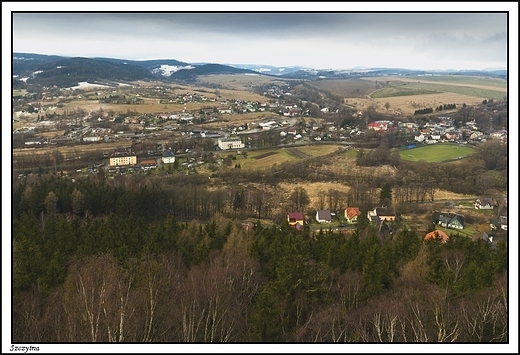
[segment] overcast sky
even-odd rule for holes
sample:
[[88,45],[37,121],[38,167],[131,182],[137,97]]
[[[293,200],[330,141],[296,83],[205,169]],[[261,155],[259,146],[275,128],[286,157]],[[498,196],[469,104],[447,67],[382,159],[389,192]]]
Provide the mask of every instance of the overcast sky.
[[[226,64],[260,64],[280,66],[309,66],[317,68],[346,69],[357,67],[393,67],[415,69],[478,69],[507,67],[508,35],[508,18],[506,13],[417,13],[366,13],[367,10],[388,10],[388,4],[379,6],[364,6],[365,12],[347,13],[349,9],[360,11],[364,8],[326,3],[313,9],[329,11],[336,8],[342,12],[259,13],[265,7],[254,6],[247,12],[233,13],[237,8],[227,5],[198,6],[198,9],[225,10],[227,13],[193,13],[194,6],[180,6],[174,3],[149,3],[148,7],[131,7],[124,10],[148,9],[152,11],[165,10],[192,11],[192,13],[80,13],[12,13],[12,48],[14,52],[22,52],[68,56],[101,57],[142,60],[149,59],[174,59],[188,63],[207,62]],[[415,6],[420,10],[448,10],[445,4],[437,7]],[[98,11],[106,9],[96,3],[85,9]],[[273,12],[273,4],[267,4],[264,9]],[[478,11],[479,3],[475,3],[471,10]],[[401,11],[408,11],[414,7],[404,6]],[[291,10],[305,10],[309,8],[297,8],[293,5]],[[29,9],[19,6],[15,11]],[[73,9],[59,7],[60,11]],[[288,11],[282,5],[281,11]],[[79,11],[85,8],[75,7]]]

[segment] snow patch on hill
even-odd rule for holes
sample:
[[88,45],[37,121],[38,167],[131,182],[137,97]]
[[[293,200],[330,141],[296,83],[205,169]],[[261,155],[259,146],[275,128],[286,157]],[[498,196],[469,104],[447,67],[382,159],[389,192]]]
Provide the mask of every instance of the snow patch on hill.
[[180,70],[185,69],[193,69],[194,67],[190,65],[188,66],[178,66],[166,65],[162,65],[158,68],[156,68],[151,71],[154,74],[159,74],[163,76],[168,77],[172,75],[174,73]]

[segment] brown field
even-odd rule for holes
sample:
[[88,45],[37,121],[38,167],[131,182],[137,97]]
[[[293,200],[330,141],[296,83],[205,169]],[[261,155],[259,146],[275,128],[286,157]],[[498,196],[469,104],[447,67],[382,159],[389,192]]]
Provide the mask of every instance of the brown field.
[[372,81],[378,81],[382,82],[387,81],[393,81],[398,80],[398,81],[414,83],[421,81],[428,82],[434,84],[439,84],[455,86],[468,87],[483,89],[503,92],[507,92],[507,86],[502,87],[494,85],[487,85],[467,83],[461,83],[448,81],[444,81],[428,80],[428,77],[412,78],[398,77],[378,77],[376,78],[367,78],[363,80]]
[[[61,114],[66,110],[72,110],[77,108],[81,108],[88,112],[102,109],[106,112],[111,110],[117,113],[120,112],[126,112],[128,111],[142,113],[157,113],[167,111],[182,111],[185,106],[182,104],[172,104],[174,103],[163,104],[159,103],[159,99],[142,98],[146,101],[142,104],[135,105],[121,104],[112,104],[100,103],[96,101],[87,101],[77,100],[67,103],[63,108],[54,110],[56,113]],[[209,103],[194,103],[190,102],[186,106],[186,110],[197,110],[201,108],[215,105],[215,103],[210,103],[214,105],[209,105]]]
[[324,91],[327,91],[332,93],[338,95],[345,97],[362,97],[373,91],[376,87],[374,82],[358,79],[340,79],[338,80],[325,80],[313,82],[308,83],[312,86]]
[[[347,185],[339,183],[330,182],[326,182],[308,183],[307,182],[294,184],[290,183],[280,183],[279,185],[282,190],[284,198],[288,199],[290,195],[295,188],[300,187],[304,188],[308,195],[310,200],[309,208],[319,209],[319,196],[323,194],[327,195],[329,190],[331,189],[340,191],[342,193],[347,193],[350,189]],[[327,206],[327,201],[324,205]]]
[[[400,114],[406,116],[412,116],[416,110],[423,108],[429,107],[433,108],[442,104],[451,104],[453,103],[459,105],[465,104],[469,106],[481,104],[482,98],[452,93],[439,93],[437,94],[431,94],[407,96],[401,96],[381,98],[376,99],[370,98],[346,98],[345,101],[350,105],[354,106],[359,110],[365,109],[372,105],[376,105],[376,110],[380,112],[387,112],[391,114]],[[387,111],[384,106],[387,102],[391,105]],[[442,111],[446,113],[450,111]]]
[[109,152],[115,148],[123,147],[127,147],[131,146],[131,142],[126,141],[124,142],[98,143],[86,144],[71,146],[59,146],[53,145],[36,148],[21,148],[13,149],[12,153],[14,157],[18,155],[37,154],[44,154],[52,152],[57,151],[65,155],[72,153],[89,152],[98,151],[105,152],[103,151]]

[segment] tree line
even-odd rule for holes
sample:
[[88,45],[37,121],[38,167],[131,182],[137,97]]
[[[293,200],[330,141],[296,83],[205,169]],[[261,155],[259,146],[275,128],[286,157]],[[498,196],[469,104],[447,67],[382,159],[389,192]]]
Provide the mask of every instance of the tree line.
[[195,222],[183,223],[172,217],[156,218],[148,222],[143,218],[123,217],[112,214],[97,218],[78,218],[51,211],[44,213],[43,221],[27,212],[13,219],[13,305],[12,333],[14,342],[349,342],[508,342],[507,293],[507,247],[503,241],[494,247],[485,241],[476,242],[454,234],[445,245],[436,240],[423,241],[414,231],[401,229],[389,240],[380,239],[376,226],[366,225],[350,234],[322,230],[297,232],[287,224],[263,226],[258,222],[252,229],[245,229],[240,222],[217,215],[204,225]]

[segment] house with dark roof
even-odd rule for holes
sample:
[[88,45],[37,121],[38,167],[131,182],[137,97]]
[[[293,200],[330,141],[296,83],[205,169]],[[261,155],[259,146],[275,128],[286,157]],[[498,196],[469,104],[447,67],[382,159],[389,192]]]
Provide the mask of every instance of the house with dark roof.
[[456,214],[449,222],[448,221],[447,228],[454,229],[463,229],[464,227],[464,216]]
[[373,211],[368,211],[367,214],[367,218],[369,222],[375,223],[379,223],[380,219],[375,210]]
[[494,207],[494,202],[492,198],[487,198],[483,197],[478,199],[474,202],[474,205],[475,209],[493,209]]
[[303,232],[304,230],[304,226],[298,222],[296,224],[291,227],[293,228],[298,232]]
[[504,216],[502,215],[497,218],[491,219],[490,222],[490,228],[493,230],[503,230],[507,231],[508,229],[508,220],[507,216]]
[[331,211],[329,210],[318,210],[316,214],[316,221],[319,223],[331,223],[332,219]]
[[444,212],[434,211],[432,214],[432,222],[441,226],[445,228],[458,229],[463,229],[465,223],[464,219],[464,215],[457,214],[448,212]]
[[377,207],[372,211],[368,211],[367,216],[367,217],[370,222],[389,221],[394,221],[396,217],[395,210],[391,207]]
[[380,222],[378,229],[378,234],[379,238],[383,241],[387,241],[391,239],[393,233],[389,225],[384,220]]
[[175,156],[172,150],[170,149],[169,149],[162,154],[162,163],[165,164],[170,164],[175,162]]

